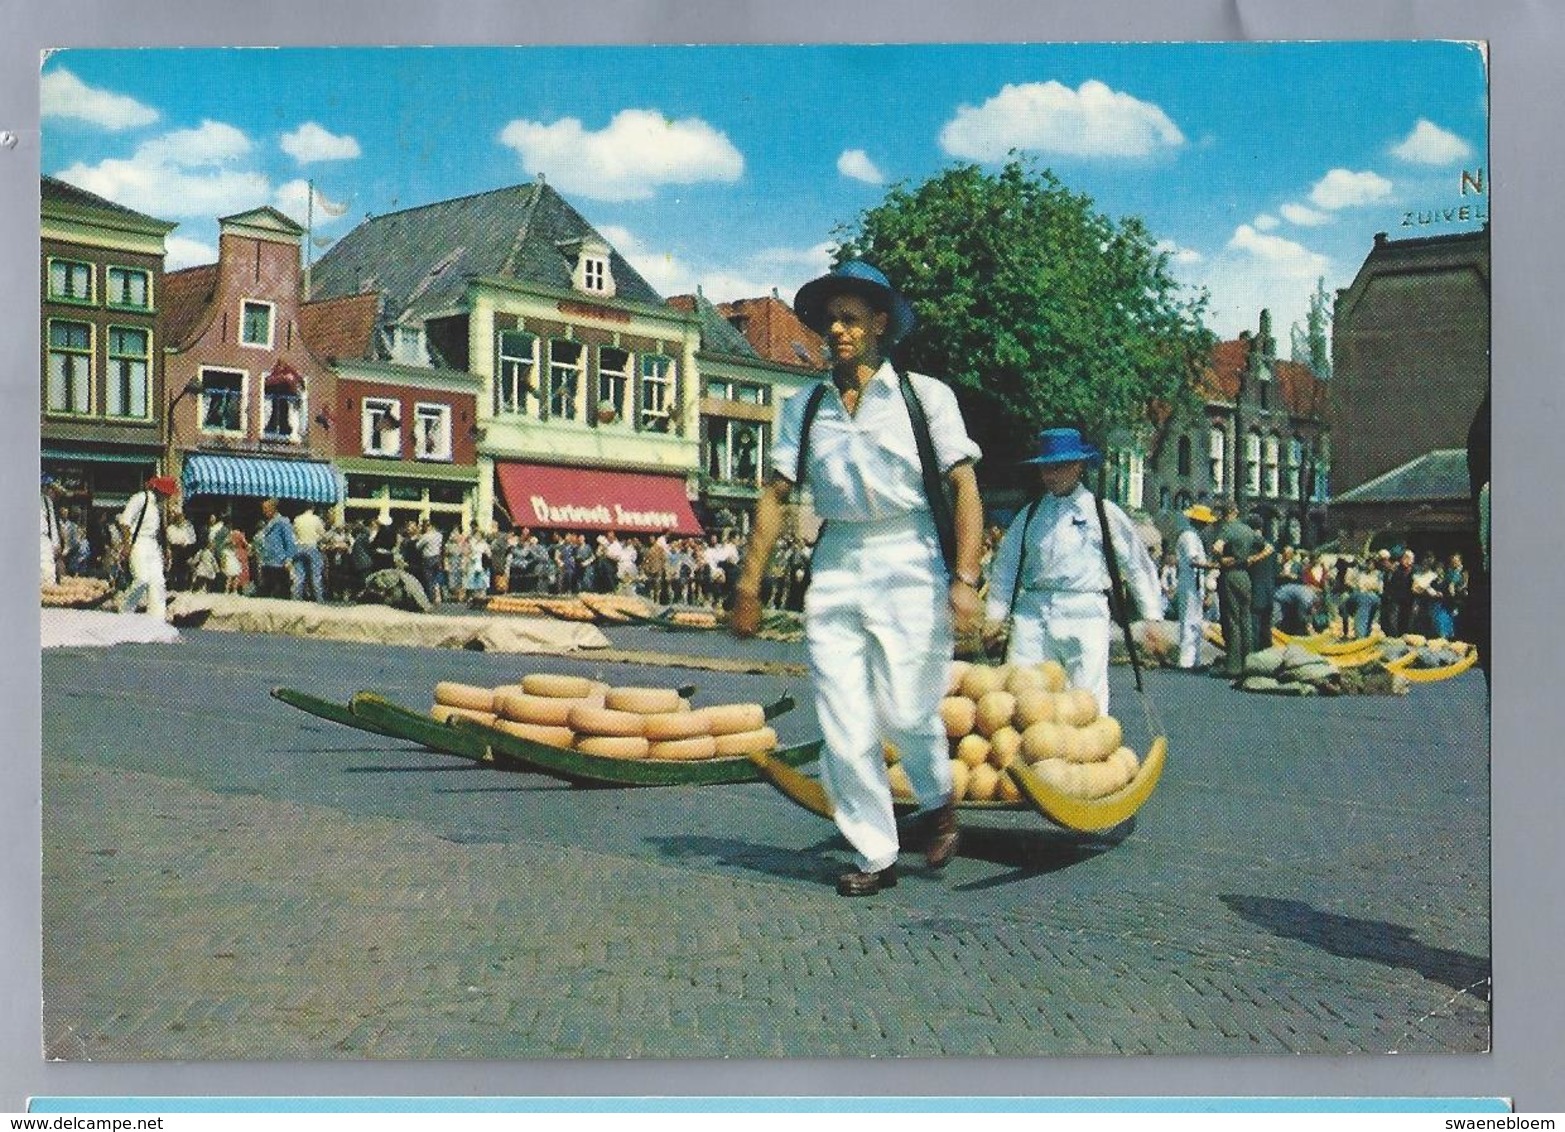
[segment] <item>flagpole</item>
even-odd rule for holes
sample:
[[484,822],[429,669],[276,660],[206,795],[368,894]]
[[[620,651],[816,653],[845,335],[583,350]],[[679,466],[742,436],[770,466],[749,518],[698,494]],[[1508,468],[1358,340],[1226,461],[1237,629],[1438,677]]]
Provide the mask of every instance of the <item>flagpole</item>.
[[311,297],[311,253],[313,242],[313,199],[314,195],[313,180],[307,180],[307,218],[303,283],[304,299],[307,303]]

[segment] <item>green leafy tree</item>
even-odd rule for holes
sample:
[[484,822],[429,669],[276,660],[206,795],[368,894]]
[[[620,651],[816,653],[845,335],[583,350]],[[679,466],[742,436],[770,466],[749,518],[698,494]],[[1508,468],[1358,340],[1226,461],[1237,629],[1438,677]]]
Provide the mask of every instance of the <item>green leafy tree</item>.
[[995,174],[970,164],[953,167],[915,187],[895,186],[854,224],[839,230],[838,262],[860,256],[878,265],[915,307],[919,326],[897,349],[897,360],[909,368],[943,377],[954,385],[991,468],[1015,461],[1039,427],[1075,424],[1100,441],[1117,429],[1145,422],[1153,406],[1190,406],[1192,383],[1208,360],[1213,339],[1201,324],[1207,296],[1183,288],[1168,271],[1168,257],[1139,218],[1113,220],[1096,211],[1090,197],[1067,190],[1051,172],[1014,158]]

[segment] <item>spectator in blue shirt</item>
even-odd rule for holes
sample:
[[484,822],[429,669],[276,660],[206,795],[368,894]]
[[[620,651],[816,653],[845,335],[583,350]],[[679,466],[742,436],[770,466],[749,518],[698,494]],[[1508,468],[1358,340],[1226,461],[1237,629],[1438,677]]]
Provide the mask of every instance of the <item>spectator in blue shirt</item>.
[[261,503],[263,524],[257,540],[257,551],[260,565],[259,596],[288,599],[292,593],[292,564],[298,553],[298,546],[292,523],[280,513],[277,499],[269,498]]

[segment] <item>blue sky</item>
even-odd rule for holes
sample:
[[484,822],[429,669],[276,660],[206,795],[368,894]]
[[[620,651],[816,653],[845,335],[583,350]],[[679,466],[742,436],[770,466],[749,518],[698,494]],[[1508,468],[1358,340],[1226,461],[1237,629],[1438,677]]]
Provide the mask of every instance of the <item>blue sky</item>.
[[1171,252],[1177,277],[1212,293],[1211,329],[1230,338],[1270,306],[1282,353],[1319,277],[1329,289],[1348,285],[1380,230],[1396,239],[1474,229],[1488,213],[1488,196],[1462,191],[1464,169],[1489,188],[1486,61],[1479,47],[1456,43],[1344,43],[714,47],[186,49],[73,49],[49,55],[42,68],[43,171],[180,226],[169,239],[170,268],[216,260],[216,217],[270,203],[304,222],[307,181],[315,182],[315,255],[367,215],[518,183],[541,172],[666,295],[702,288],[715,301],[793,289],[826,268],[834,230],[878,202],[892,182],[921,180],[959,162],[998,168],[1010,150],[1024,151],[1111,217],[1139,216]]

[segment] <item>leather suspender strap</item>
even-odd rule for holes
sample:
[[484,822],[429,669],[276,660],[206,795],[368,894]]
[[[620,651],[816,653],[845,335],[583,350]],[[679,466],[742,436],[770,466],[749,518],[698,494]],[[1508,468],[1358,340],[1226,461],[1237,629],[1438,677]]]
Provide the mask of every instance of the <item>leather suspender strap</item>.
[[802,486],[805,476],[805,467],[811,427],[827,388],[827,381],[822,381],[808,393],[803,415],[794,480],[795,487]]
[[1017,570],[1010,599],[1006,622],[1008,627],[1013,623],[1015,610],[1024,581],[1024,575],[1030,538],[1030,528],[1041,502],[1040,498],[1034,500],[1028,508],[1022,531],[1022,540]]
[[908,375],[898,370],[899,386],[906,404],[912,427],[920,461],[925,492],[935,523],[943,557],[949,574],[956,571],[956,550],[955,523],[951,502],[947,494],[932,441],[928,420]]
[[[927,417],[907,375],[898,369],[898,385],[906,405],[920,461],[923,485],[936,526],[943,558],[949,572],[954,572],[956,565],[955,523],[951,505],[941,475]],[[794,483],[796,487],[804,483],[810,429],[826,390],[827,382],[823,381],[810,391],[804,409]]]

